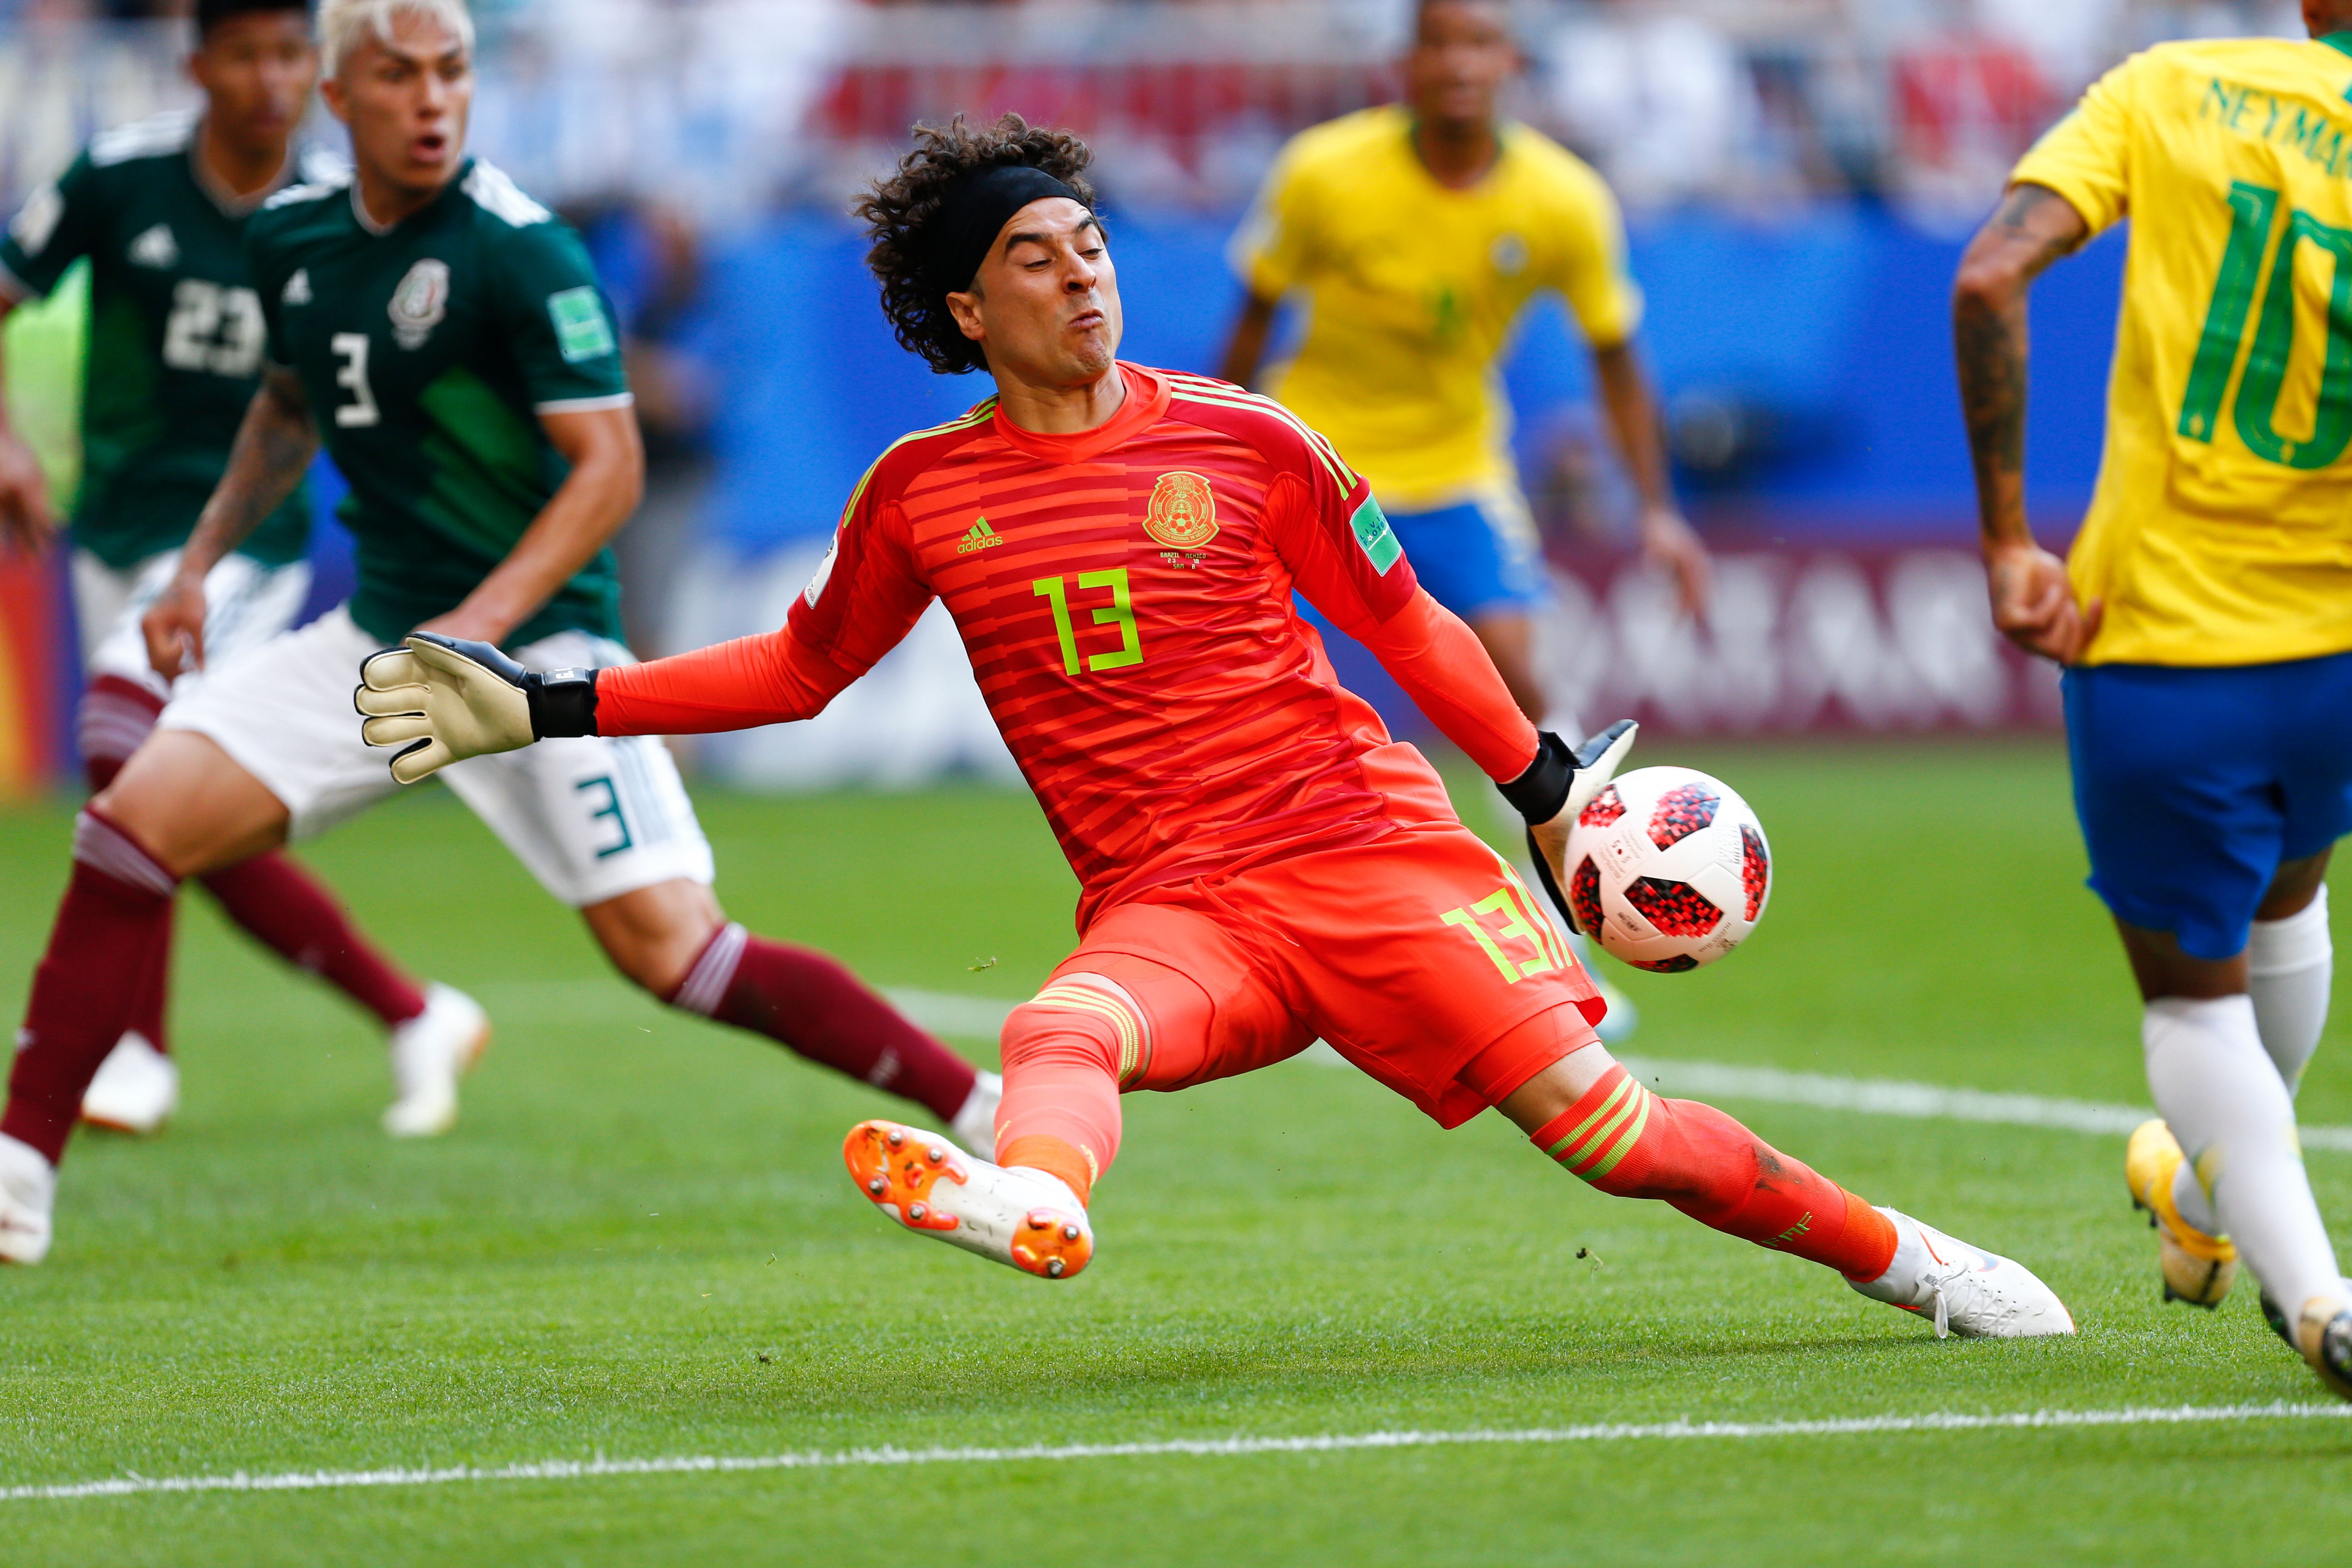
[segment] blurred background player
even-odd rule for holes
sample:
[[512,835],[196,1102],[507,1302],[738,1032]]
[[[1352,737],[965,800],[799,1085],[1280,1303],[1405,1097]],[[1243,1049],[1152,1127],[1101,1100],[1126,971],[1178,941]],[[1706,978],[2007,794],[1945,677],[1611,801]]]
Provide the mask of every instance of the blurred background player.
[[[293,143],[319,73],[304,0],[199,0],[188,70],[205,96],[203,113],[164,115],[101,134],[58,180],[29,199],[0,243],[0,321],[23,300],[49,293],[76,261],[89,261],[92,328],[81,410],[82,481],[71,518],[72,574],[88,683],[79,713],[78,740],[90,789],[102,791],[152,729],[173,686],[150,665],[137,619],[176,571],[180,550],[226,465],[237,425],[258,384],[264,323],[241,249],[247,219],[274,191],[339,163]],[[421,986],[375,951],[325,889],[288,856],[273,851],[209,871],[201,879],[232,920],[287,960],[335,984],[389,1029],[399,1100],[386,1112],[386,1128],[404,1135],[441,1131],[449,1112],[429,1064],[479,1050],[488,1022],[472,1000],[444,985]],[[310,496],[299,485],[205,579],[207,645],[223,660],[286,630],[309,593]],[[131,1131],[152,1131],[177,1106],[178,1080],[164,1033],[171,942],[167,931],[148,954],[126,1029],[89,1088],[82,1111],[92,1121]],[[0,532],[28,550],[45,547],[53,527],[40,467],[0,411]]]
[[416,636],[365,668],[365,731],[415,773],[551,737],[725,730],[813,717],[905,637],[936,595],[948,605],[992,711],[1080,881],[1079,947],[1004,1026],[1005,1090],[988,1160],[896,1121],[855,1127],[844,1152],[862,1192],[902,1225],[1047,1279],[1073,1278],[1093,1255],[1088,1198],[1118,1151],[1122,1090],[1181,1089],[1288,1059],[1318,1037],[1447,1128],[1498,1107],[1550,1157],[1606,1194],[1660,1199],[1715,1229],[1836,1268],[1857,1289],[1964,1333],[2017,1338],[2073,1331],[2063,1304],[2026,1269],[1853,1196],[1709,1106],[1652,1095],[1612,1059],[1590,1026],[1599,998],[1507,863],[1461,826],[1433,770],[1338,681],[1292,590],[1372,651],[1441,730],[1494,778],[1558,867],[1569,824],[1633,744],[1624,722],[1574,751],[1525,718],[1470,629],[1422,588],[1367,482],[1293,414],[1220,381],[1118,362],[1122,305],[1079,139],[1007,117],[990,130],[917,128],[916,147],[863,204],[885,308],[900,342],[941,374],[984,368],[998,392],[961,418],[894,443],[851,496],[832,552],[780,631],[660,661],[552,677],[527,672],[488,647]]
[[[635,504],[643,466],[610,310],[575,235],[496,170],[463,153],[472,88],[472,20],[457,0],[330,0],[319,16],[328,103],[352,134],[353,175],[283,190],[250,223],[246,252],[267,325],[267,360],[227,468],[141,628],[158,668],[205,664],[206,575],[292,494],[324,435],[353,492],[346,512],[359,543],[359,587],[347,604],[229,660],[166,707],[155,731],[76,822],[74,870],[34,982],[0,1127],[0,1258],[37,1262],[48,1245],[55,1173],[85,1086],[130,1012],[132,986],[164,932],[176,884],[344,820],[398,789],[359,735],[351,693],[361,659],[417,626],[504,643],[541,668],[624,662],[609,540]],[[668,754],[657,741],[586,741],[449,773],[448,784],[553,895],[574,907],[621,973],[672,1005],[770,1035],[812,1058],[908,1097],[985,1143],[996,1083],[907,1023],[831,958],[754,938],[719,911],[710,851]]]
[[[2345,363],[2352,209],[2339,153],[2352,128],[2352,3],[2303,0],[2311,37],[2163,45],[2115,68],[2016,166],[2008,197],[1969,249],[1956,285],[1956,338],[1995,622],[2013,641],[2062,663],[2075,795],[2096,890],[2112,911],[2143,998],[2147,1078],[2163,1120],[2140,1128],[2127,1154],[2132,1195],[2155,1219],[2168,1292],[2211,1307],[2226,1295],[2241,1255],[2259,1280],[2270,1318],[2331,1388],[2352,1397],[2352,1303],[2300,1159],[2292,1095],[2326,1021],[2333,967],[2324,879],[2334,842],[2352,826],[2352,395]],[[2130,245],[2099,487],[2066,563],[2035,544],[2025,510],[2022,461],[2028,290],[2039,271],[2128,215]]]
[[[1622,218],[1608,187],[1591,168],[1539,132],[1502,117],[1498,100],[1524,65],[1502,0],[1423,0],[1402,68],[1405,102],[1361,110],[1301,133],[1283,151],[1234,250],[1249,297],[1224,351],[1223,377],[1247,386],[1257,375],[1281,302],[1303,294],[1309,312],[1303,341],[1266,389],[1361,466],[1398,538],[1431,595],[1470,625],[1531,722],[1580,734],[1576,716],[1552,713],[1534,666],[1532,611],[1548,596],[1539,540],[1509,451],[1511,412],[1500,384],[1500,361],[1530,300],[1546,289],[1562,294],[1589,342],[1601,401],[1640,499],[1638,531],[1643,552],[1673,574],[1685,612],[1705,611],[1708,558],[1672,497],[1659,419],[1634,344],[1643,298],[1627,271]],[[1604,1038],[1631,1034],[1633,1009],[1612,989]]]

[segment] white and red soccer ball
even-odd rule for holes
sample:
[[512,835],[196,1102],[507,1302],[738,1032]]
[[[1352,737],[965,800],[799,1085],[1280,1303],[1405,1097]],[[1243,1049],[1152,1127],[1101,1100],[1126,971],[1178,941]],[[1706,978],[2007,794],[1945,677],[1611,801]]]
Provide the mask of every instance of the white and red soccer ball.
[[1643,970],[1675,973],[1714,962],[1746,939],[1764,911],[1770,889],[1770,851],[1759,820],[1737,793],[1708,774],[1683,767],[1652,766],[1622,773],[1582,809],[1569,836],[1564,891],[1580,930],[1620,960]]

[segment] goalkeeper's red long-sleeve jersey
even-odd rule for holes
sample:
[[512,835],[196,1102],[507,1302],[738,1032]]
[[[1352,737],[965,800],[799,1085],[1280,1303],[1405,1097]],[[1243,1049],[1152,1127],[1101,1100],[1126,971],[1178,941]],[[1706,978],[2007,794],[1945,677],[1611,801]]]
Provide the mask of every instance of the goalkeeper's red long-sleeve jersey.
[[781,630],[671,658],[599,673],[597,722],[602,734],[705,732],[811,717],[899,641],[936,596],[958,623],[983,697],[1081,883],[1080,931],[1108,904],[1297,848],[1364,843],[1414,826],[1454,820],[1439,779],[1415,749],[1393,742],[1372,708],[1339,685],[1318,634],[1296,611],[1293,590],[1373,650],[1436,724],[1496,779],[1515,778],[1535,757],[1536,737],[1468,628],[1423,593],[1366,485],[1322,439],[1274,402],[1208,378],[1121,364],[1127,398],[1110,422],[1076,436],[1042,435],[1014,426],[991,399],[955,421],[901,438],[875,463],[851,498],[830,552]]

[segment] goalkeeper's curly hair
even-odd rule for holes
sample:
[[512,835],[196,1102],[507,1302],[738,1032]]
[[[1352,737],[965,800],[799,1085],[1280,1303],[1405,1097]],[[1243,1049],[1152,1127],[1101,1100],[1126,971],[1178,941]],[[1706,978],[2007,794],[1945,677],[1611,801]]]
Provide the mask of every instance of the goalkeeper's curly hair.
[[1089,207],[1096,201],[1093,187],[1082,175],[1094,156],[1084,142],[1071,132],[1031,125],[1016,113],[1007,112],[991,127],[973,128],[959,114],[946,127],[919,123],[913,128],[914,148],[902,158],[893,176],[877,181],[852,210],[866,224],[870,244],[866,263],[881,285],[881,304],[901,346],[921,356],[937,374],[952,374],[985,366],[980,345],[964,337],[945,303],[945,294],[964,285],[943,285],[929,271],[925,227],[939,213],[945,192],[968,175],[996,166],[1029,164],[1069,185]]

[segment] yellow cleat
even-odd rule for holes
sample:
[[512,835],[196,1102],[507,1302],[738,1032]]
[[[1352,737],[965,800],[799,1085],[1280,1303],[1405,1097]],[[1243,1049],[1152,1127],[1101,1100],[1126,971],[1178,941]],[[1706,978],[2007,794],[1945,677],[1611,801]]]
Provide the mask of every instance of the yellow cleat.
[[2164,1298],[2213,1310],[2229,1296],[2238,1271],[2237,1251],[2227,1237],[2210,1236],[2189,1225],[2179,1215],[2172,1200],[2173,1183],[2185,1154],[2162,1119],[2151,1119],[2136,1129],[2127,1144],[2126,1174],[2134,1206],[2147,1213],[2158,1238]]

